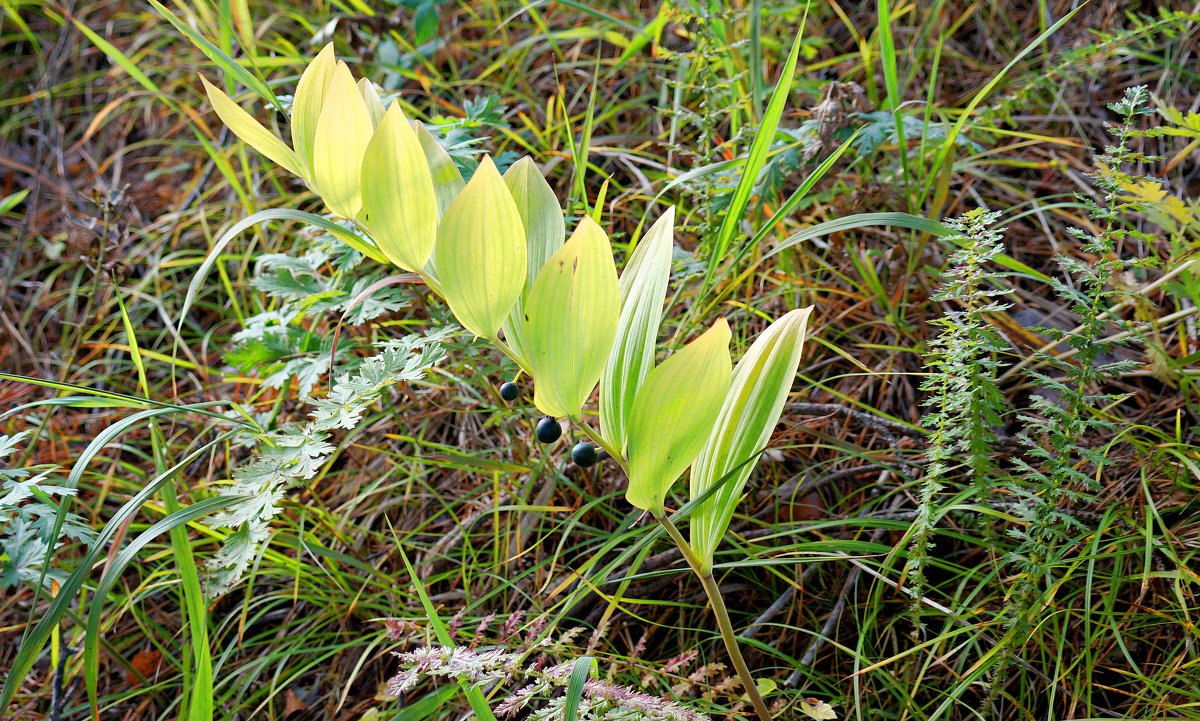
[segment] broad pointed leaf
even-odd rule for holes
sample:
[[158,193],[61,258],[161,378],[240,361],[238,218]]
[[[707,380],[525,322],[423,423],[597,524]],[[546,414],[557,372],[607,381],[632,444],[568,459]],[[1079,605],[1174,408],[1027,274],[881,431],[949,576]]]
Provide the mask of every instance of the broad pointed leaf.
[[296,88],[292,109],[291,120],[292,143],[301,165],[306,171],[306,181],[315,188],[311,173],[313,158],[314,140],[316,136],[317,126],[336,67],[336,59],[333,43],[325,46],[303,72]]
[[531,158],[525,157],[515,162],[503,176],[512,194],[525,226],[528,251],[527,262],[527,275],[525,288],[504,325],[505,339],[516,354],[524,359],[528,354],[522,331],[522,317],[525,299],[537,275],[549,258],[563,246],[565,239],[565,221],[558,199]]
[[394,102],[388,110],[367,147],[362,166],[362,208],[358,218],[368,229],[379,247],[392,263],[406,270],[420,272],[432,254],[437,234],[437,208],[434,188],[420,143],[398,104]]
[[732,367],[729,351],[730,331],[725,319],[720,319],[705,333],[667,359],[648,374],[636,396],[629,415],[627,450],[629,481],[626,498],[635,506],[661,515],[665,497],[671,486],[699,454],[709,436],[730,386]]
[[338,62],[333,75],[317,125],[313,151],[313,173],[316,189],[332,212],[346,218],[354,218],[361,206],[360,179],[362,159],[373,132],[369,111],[345,62]]
[[616,333],[619,304],[619,285],[609,241],[603,230],[591,218],[584,217],[568,241],[548,261],[541,270],[526,299],[522,331],[529,353],[527,359],[535,380],[535,405],[543,412],[556,417],[579,418],[581,408],[591,394],[602,372]]
[[670,272],[673,242],[673,226],[675,210],[672,205],[654,224],[630,256],[620,279],[621,307],[616,339],[603,373],[600,388],[600,420],[602,435],[619,449],[624,449],[626,440],[626,425],[630,407],[646,375],[653,368],[655,348]]
[[239,106],[222,91],[201,77],[202,82],[215,111],[224,124],[246,143],[265,156],[290,172],[302,178],[306,177],[295,154],[284,142],[264,127],[248,113]]
[[738,363],[715,426],[693,466],[690,484],[691,498],[697,498],[730,474],[730,479],[693,511],[690,520],[691,545],[701,560],[703,571],[711,570],[714,552],[728,527],[749,475],[757,465],[757,456],[764,449],[778,421],[797,371],[811,307],[791,311],[776,321],[763,332]]
[[450,205],[465,186],[462,176],[452,158],[422,123],[413,120],[413,127],[421,144],[429,167],[437,197],[439,217],[445,214]]
[[364,103],[366,106],[374,128],[378,128],[379,124],[383,121],[386,111],[381,99],[373,84],[366,78],[361,78],[358,82],[358,87]]
[[438,228],[434,257],[443,291],[450,308],[463,326],[478,336],[493,339],[522,291],[526,274],[526,243],[524,226],[512,196],[490,157],[485,156],[472,178],[447,209]]

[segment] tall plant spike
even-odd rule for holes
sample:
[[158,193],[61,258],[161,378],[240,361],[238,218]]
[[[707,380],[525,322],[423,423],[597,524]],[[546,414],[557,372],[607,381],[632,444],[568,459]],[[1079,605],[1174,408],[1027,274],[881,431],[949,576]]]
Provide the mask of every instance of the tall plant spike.
[[393,102],[368,144],[361,171],[362,208],[359,217],[388,259],[401,268],[415,272],[422,271],[433,251],[436,238],[438,216],[436,195],[424,153],[418,139],[397,103]]
[[663,512],[664,501],[668,490],[698,455],[712,430],[731,382],[732,364],[729,353],[730,329],[723,317],[701,336],[667,359],[647,375],[634,401],[629,415],[627,456],[629,475],[627,501],[659,517]]
[[528,252],[527,259],[527,277],[525,287],[512,310],[504,326],[505,339],[517,355],[523,358],[528,355],[522,332],[523,325],[521,321],[525,299],[538,273],[551,256],[561,248],[565,241],[565,220],[557,197],[531,158],[524,157],[512,165],[503,176],[525,225]]
[[616,335],[619,304],[619,285],[608,236],[591,218],[584,217],[568,241],[545,264],[529,292],[525,306],[522,332],[529,352],[528,361],[535,380],[535,405],[547,415],[579,419],[581,409],[599,380]]
[[331,211],[345,218],[352,219],[357,215],[361,205],[360,176],[363,157],[374,130],[368,109],[347,65],[343,62],[338,62],[322,107],[313,143],[313,176],[317,190]]
[[434,257],[446,300],[459,322],[475,335],[495,340],[499,329],[521,293],[525,281],[527,251],[524,225],[512,196],[490,157],[485,156],[470,181],[447,209],[438,228]]
[[636,394],[653,366],[655,349],[671,268],[675,209],[673,205],[656,221],[629,257],[620,279],[620,312],[616,340],[604,369],[600,386],[600,420],[602,434],[620,450],[625,448],[627,419]]
[[757,465],[757,457],[765,447],[780,416],[797,371],[812,307],[791,311],[773,323],[759,336],[734,369],[732,382],[713,430],[693,467],[690,485],[691,497],[697,498],[731,474],[722,487],[693,511],[689,524],[691,543],[705,573],[711,572],[714,552],[728,527],[749,475]]

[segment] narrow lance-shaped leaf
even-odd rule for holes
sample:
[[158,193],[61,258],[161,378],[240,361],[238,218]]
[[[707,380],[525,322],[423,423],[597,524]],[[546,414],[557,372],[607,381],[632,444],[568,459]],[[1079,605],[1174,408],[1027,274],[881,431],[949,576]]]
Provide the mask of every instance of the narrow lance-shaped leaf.
[[305,170],[305,180],[315,189],[315,185],[311,173],[313,161],[313,149],[317,126],[336,67],[336,59],[333,44],[329,43],[322,49],[301,75],[294,96],[291,117],[291,129],[292,143],[301,165]]
[[379,95],[374,86],[367,78],[361,78],[358,82],[358,87],[372,123],[372,127],[377,128],[383,120],[386,114],[386,110]]
[[429,167],[437,197],[439,217],[445,214],[450,205],[465,186],[463,178],[452,158],[425,126],[418,121],[413,121],[412,125],[424,152]]
[[513,164],[503,176],[512,194],[525,226],[528,252],[527,259],[527,275],[525,289],[514,306],[504,326],[505,340],[518,356],[525,358],[528,354],[522,331],[522,318],[525,300],[538,273],[551,256],[563,246],[565,239],[565,221],[558,199],[531,158],[525,157]]
[[335,68],[317,125],[313,149],[313,173],[316,189],[332,212],[345,218],[355,218],[361,206],[360,176],[363,157],[374,130],[367,107],[349,69],[344,62],[339,62]]
[[757,455],[764,449],[779,418],[797,371],[811,307],[791,311],[770,325],[750,347],[733,372],[732,383],[712,432],[693,466],[690,485],[691,498],[697,498],[730,474],[723,486],[694,510],[690,519],[691,545],[701,560],[703,571],[711,570],[715,549],[724,536],[748,478],[757,465]]
[[447,209],[438,228],[434,256],[443,291],[447,302],[460,323],[477,336],[493,339],[522,291],[525,282],[527,253],[524,227],[512,196],[490,157],[485,156],[471,180]]
[[392,263],[406,270],[417,272],[422,270],[433,251],[437,232],[437,208],[434,188],[420,143],[397,103],[393,103],[368,144],[362,166],[362,207],[359,218],[369,231],[380,249]]
[[604,370],[600,386],[600,418],[602,435],[619,449],[625,449],[626,427],[629,410],[644,379],[653,366],[655,349],[670,272],[673,243],[673,226],[675,210],[672,205],[654,224],[629,257],[620,279],[621,308],[616,339]]
[[246,143],[280,166],[301,178],[305,176],[295,154],[284,142],[264,127],[248,113],[239,106],[222,91],[201,77],[202,82],[215,111],[224,124]]
[[585,216],[568,241],[548,261],[541,270],[527,297],[522,331],[529,353],[527,359],[535,380],[535,406],[551,416],[576,418],[600,377],[615,337],[619,302],[619,283],[607,234],[593,221]]
[[649,373],[637,394],[629,414],[627,452],[629,483],[626,496],[631,504],[658,515],[663,512],[664,499],[671,486],[699,454],[712,430],[730,386],[732,365],[729,353],[730,330],[726,321],[721,318],[705,333],[670,357]]

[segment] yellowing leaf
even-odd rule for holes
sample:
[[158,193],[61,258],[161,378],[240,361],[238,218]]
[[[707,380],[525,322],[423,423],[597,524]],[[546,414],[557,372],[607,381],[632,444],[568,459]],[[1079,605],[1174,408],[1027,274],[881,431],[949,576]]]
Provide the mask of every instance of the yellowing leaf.
[[378,128],[379,124],[383,121],[386,111],[380,98],[373,84],[366,78],[361,78],[358,82],[358,87],[364,103],[367,107],[369,116],[373,127]]
[[718,491],[696,507],[690,519],[691,545],[701,560],[702,571],[711,571],[713,555],[730,522],[747,480],[779,419],[798,367],[808,320],[812,307],[791,311],[773,323],[759,336],[736,366],[730,387],[713,430],[693,466],[690,481],[690,497],[697,498],[721,481],[726,480]]
[[290,172],[302,178],[305,176],[295,154],[285,143],[264,127],[248,113],[239,106],[222,91],[201,77],[202,82],[215,111],[224,124],[246,143],[265,156]]
[[836,721],[838,717],[836,712],[831,705],[817,698],[806,698],[801,700],[800,707],[802,712],[811,718],[821,721]]
[[725,320],[721,318],[705,333],[667,359],[647,375],[631,407],[628,421],[627,452],[629,483],[626,496],[631,504],[658,515],[663,512],[664,499],[671,486],[698,455],[710,434],[730,385],[732,364],[729,353],[730,330]]
[[1177,196],[1172,195],[1165,198],[1159,205],[1159,209],[1181,225],[1187,225],[1196,222],[1198,214],[1196,210],[1200,209],[1200,204],[1188,205]]
[[313,148],[313,176],[316,189],[332,212],[346,218],[355,218],[361,206],[360,175],[364,153],[373,133],[369,112],[349,69],[344,62],[338,62],[328,89],[317,125]]
[[535,384],[535,406],[550,416],[578,418],[580,411],[599,379],[615,337],[619,302],[619,283],[607,234],[593,221],[585,216],[569,239],[543,266],[526,299],[522,331],[528,350],[527,360],[532,370]]
[[1159,98],[1155,97],[1155,102],[1161,115],[1170,123],[1176,127],[1167,126],[1156,128],[1154,132],[1163,134],[1187,137],[1200,138],[1200,113],[1191,112],[1185,117],[1180,110],[1164,103]]
[[625,449],[626,427],[629,410],[644,379],[653,367],[656,342],[669,278],[673,243],[673,226],[675,210],[672,205],[654,224],[629,257],[620,279],[621,306],[616,339],[601,378],[599,404],[602,435],[619,449]]
[[505,340],[516,354],[524,359],[528,355],[522,332],[522,318],[525,298],[539,271],[551,256],[565,243],[565,221],[558,199],[531,158],[525,157],[513,164],[503,176],[512,194],[525,226],[528,252],[527,259],[527,275],[525,289],[514,306],[504,326]]
[[291,118],[291,129],[292,143],[301,165],[306,171],[305,180],[315,188],[311,173],[313,161],[313,149],[318,123],[328,90],[333,78],[336,62],[333,44],[329,43],[323,48],[305,70],[301,76],[295,92]]
[[420,142],[427,161],[437,197],[439,218],[443,215],[457,196],[464,188],[464,181],[452,158],[422,123],[413,120],[413,127]]
[[1130,180],[1121,184],[1121,188],[1130,194],[1126,196],[1122,196],[1122,200],[1136,201],[1150,203],[1156,203],[1161,201],[1167,196],[1167,192],[1161,183],[1153,179],[1143,179],[1139,181]]
[[437,208],[433,185],[420,143],[398,104],[394,102],[388,110],[369,143],[363,160],[361,184],[362,204],[359,219],[368,229],[380,249],[392,263],[406,270],[418,272],[424,268],[433,251],[437,230]]
[[493,339],[519,296],[524,285],[527,253],[524,227],[512,196],[490,157],[485,156],[472,178],[447,209],[438,228],[434,257],[446,301],[461,324],[476,335]]

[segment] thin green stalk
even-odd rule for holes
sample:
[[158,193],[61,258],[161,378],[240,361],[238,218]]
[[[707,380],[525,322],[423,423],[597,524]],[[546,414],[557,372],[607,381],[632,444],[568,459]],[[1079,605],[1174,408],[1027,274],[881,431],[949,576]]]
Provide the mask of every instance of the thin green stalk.
[[604,438],[587,423],[579,419],[573,419],[583,434],[591,441],[608,453],[621,467],[628,478],[628,465],[626,460],[621,452]]
[[741,653],[728,611],[725,605],[718,585],[711,571],[704,571],[700,558],[695,553],[680,532],[665,514],[659,514],[654,517],[671,537],[678,547],[694,573],[700,578],[718,624],[722,639],[740,680],[761,721],[770,721],[771,715],[757,688],[755,681]]
[[504,342],[497,337],[487,338],[492,344],[517,364],[523,373],[532,378],[533,374],[532,370],[523,358]]
[[[518,365],[522,372],[531,377],[533,376],[532,371],[525,360],[504,342],[497,337],[490,337],[486,339],[490,342]],[[418,275],[428,288],[441,298],[445,300],[445,294],[440,283],[435,277],[424,271],[418,271]]]

